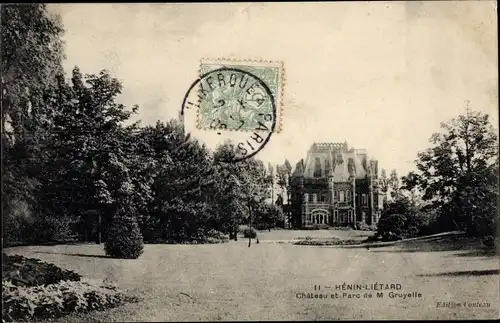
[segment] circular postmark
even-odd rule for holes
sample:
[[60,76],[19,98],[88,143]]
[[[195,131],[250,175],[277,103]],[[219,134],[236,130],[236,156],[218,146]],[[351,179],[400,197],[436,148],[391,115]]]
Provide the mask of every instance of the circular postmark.
[[230,139],[235,145],[235,156],[227,162],[238,162],[256,155],[269,141],[276,127],[276,103],[272,92],[268,85],[260,78],[248,71],[231,67],[223,67],[205,73],[190,86],[184,97],[181,110],[181,117],[188,110],[197,108],[197,128],[216,132],[221,139]]

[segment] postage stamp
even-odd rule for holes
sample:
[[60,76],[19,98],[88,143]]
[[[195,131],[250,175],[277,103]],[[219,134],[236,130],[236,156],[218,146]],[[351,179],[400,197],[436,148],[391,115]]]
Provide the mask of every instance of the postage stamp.
[[281,101],[284,77],[283,72],[283,63],[275,61],[264,61],[209,59],[201,59],[200,72],[201,81],[199,85],[197,124],[198,129],[208,129],[261,132],[269,131],[271,123],[274,123],[273,132],[281,132]]

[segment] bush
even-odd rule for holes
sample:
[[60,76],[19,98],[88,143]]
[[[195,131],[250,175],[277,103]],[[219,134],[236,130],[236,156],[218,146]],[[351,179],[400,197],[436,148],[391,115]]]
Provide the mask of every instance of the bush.
[[279,227],[283,227],[284,223],[284,216],[282,208],[276,205],[264,203],[257,208],[255,216],[256,216],[255,222],[256,228],[260,230],[264,230]]
[[499,238],[491,235],[490,235],[483,237],[482,243],[485,249],[492,251],[498,252],[498,251],[497,247],[499,242]]
[[102,282],[86,281],[62,281],[56,284],[52,284],[45,286],[22,287],[14,285],[10,280],[2,280],[2,299],[3,303],[2,312],[2,318],[4,322],[23,321],[29,321],[56,318],[70,313],[79,312],[86,312],[92,310],[101,310],[118,306],[126,302],[137,301],[136,297],[129,297],[124,293],[116,289],[116,287]]
[[392,241],[416,237],[421,235],[429,231],[429,217],[424,213],[416,213],[414,214],[387,214],[381,217],[377,229],[377,233],[380,237],[382,241]]
[[227,239],[227,235],[219,231],[212,229],[208,231],[205,236],[208,238],[212,238],[216,239],[223,240]]
[[362,242],[375,242],[380,240],[380,238],[378,234],[374,234],[374,235],[369,236]]
[[204,245],[205,244],[213,244],[224,243],[229,242],[229,238],[223,233],[219,231],[212,229],[208,231],[203,240]]
[[427,222],[424,215],[419,213],[418,213],[411,215],[407,216],[407,220],[405,224],[405,230],[404,234],[405,238],[411,238],[416,237],[420,235],[422,235],[423,228],[426,226]]
[[375,231],[377,230],[377,226],[375,225],[369,225],[364,222],[357,222],[356,225],[357,230],[366,231]]
[[13,201],[9,201],[3,208],[3,223],[4,227],[3,234],[4,246],[8,246],[17,244],[20,242],[25,242],[32,232],[34,219],[33,218],[31,210],[27,202],[21,199],[14,199]]
[[308,227],[302,228],[305,230],[319,230],[328,229],[331,227],[327,224],[315,224],[313,225]]
[[28,258],[18,255],[9,256],[4,253],[3,256],[2,268],[3,272],[3,279],[7,279],[17,286],[29,286],[27,287],[42,285],[46,285],[58,283],[61,281],[79,281],[82,277],[77,273],[70,270],[63,269],[52,264],[44,262],[35,258]]
[[70,241],[74,240],[74,234],[72,228],[74,221],[70,217],[64,216],[59,216],[51,214],[44,214],[36,217],[33,227],[33,232],[30,239],[27,241],[36,243],[43,242],[66,241]]
[[381,237],[382,241],[391,241],[400,240],[405,237],[404,231],[407,220],[407,216],[402,214],[384,214],[380,219],[378,224],[377,233]]
[[254,228],[246,228],[242,231],[245,238],[250,238],[255,239],[257,237],[257,233]]
[[147,241],[147,243],[160,244],[216,244],[229,242],[229,238],[223,233],[214,229],[210,229],[208,232],[204,233],[200,230],[190,238],[183,237],[181,238],[178,237],[169,239],[157,238],[153,240]]
[[298,245],[305,245],[320,246],[341,245],[357,245],[361,243],[361,241],[352,239],[327,238],[316,238],[306,237],[306,239],[298,241],[293,244]]
[[107,255],[117,258],[126,259],[137,259],[143,252],[143,239],[136,220],[132,217],[119,215],[120,216],[115,216],[112,222],[107,235],[104,247]]

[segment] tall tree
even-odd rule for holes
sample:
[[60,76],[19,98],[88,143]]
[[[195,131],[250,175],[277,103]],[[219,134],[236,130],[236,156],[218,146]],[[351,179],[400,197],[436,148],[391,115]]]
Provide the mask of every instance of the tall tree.
[[[276,181],[281,190],[281,197],[288,196],[288,195],[290,180],[292,169],[290,162],[286,159],[283,165],[277,165],[276,168],[276,175],[277,181]],[[288,204],[288,199],[287,202]]]
[[206,146],[191,138],[189,134],[185,134],[182,125],[173,119],[165,125],[166,135],[164,145],[171,159],[171,164],[163,169],[156,179],[154,187],[157,204],[157,215],[160,221],[160,227],[164,229],[162,239],[170,239],[181,241],[193,238],[202,238],[209,228],[208,223],[213,220],[214,210],[212,202],[216,193],[216,180],[213,169],[213,158]]
[[40,185],[41,170],[47,157],[47,150],[45,146],[47,139],[47,128],[53,119],[53,97],[49,93],[57,84],[57,75],[62,74],[63,44],[61,38],[63,31],[59,17],[48,13],[45,4],[12,5],[7,4],[0,7],[1,39],[1,74],[0,91],[2,106],[1,124],[2,130],[2,211],[8,234],[7,239],[11,236],[15,236],[33,220],[32,216],[36,201],[34,195]]
[[42,108],[43,91],[57,84],[56,76],[63,73],[62,61],[64,57],[62,36],[64,31],[62,26],[60,17],[49,13],[45,4],[37,4],[15,5],[1,5],[1,61],[2,129],[6,129],[6,119],[10,119],[11,135],[19,140],[25,132],[26,123],[38,112],[34,111]]
[[248,217],[248,210],[242,185],[240,170],[238,163],[231,162],[236,155],[236,147],[232,142],[228,141],[216,148],[214,155],[215,167],[219,181],[218,189],[218,193],[214,199],[214,201],[219,208],[218,213],[220,217],[219,219],[220,223],[219,227],[221,231],[230,233],[230,237],[237,240],[237,236],[238,226],[244,219]]
[[142,168],[134,166],[137,161],[133,152],[134,134],[137,129],[136,123],[125,127],[124,123],[136,112],[137,106],[130,111],[124,106],[115,102],[116,97],[121,93],[122,85],[105,71],[97,75],[88,75],[84,77],[78,68],[74,68],[70,84],[59,81],[56,100],[54,104],[55,116],[51,125],[48,148],[50,155],[43,170],[42,188],[38,194],[40,214],[47,214],[60,220],[64,217],[81,221],[80,226],[101,233],[101,218],[108,224],[119,206],[126,206],[132,214],[137,213],[133,204],[133,169]]
[[287,204],[291,203],[290,202],[290,189],[291,181],[292,169],[293,171],[291,164],[288,159],[285,159],[284,165],[283,165],[286,171],[286,187]]
[[395,169],[392,169],[390,175],[388,182],[389,187],[391,191],[391,196],[394,200],[399,193],[400,187],[400,181],[397,173]]
[[271,190],[271,204],[274,204],[275,199],[274,198],[274,194],[275,178],[275,174],[273,165],[269,162],[268,165],[268,173]]
[[472,217],[488,219],[497,215],[491,206],[496,204],[494,191],[499,189],[493,175],[498,171],[498,165],[495,164],[498,154],[497,137],[488,115],[467,110],[466,113],[441,124],[442,132],[434,134],[430,140],[433,146],[425,151],[418,154],[417,165],[418,172],[412,172],[405,177],[403,181],[404,186],[410,188],[417,187],[424,192],[423,199],[432,202],[436,207],[440,207],[443,212],[454,225],[470,227],[472,223]]
[[383,202],[385,203],[387,200],[387,195],[389,187],[389,180],[387,177],[386,170],[382,168],[380,176],[379,181],[380,188],[383,194]]

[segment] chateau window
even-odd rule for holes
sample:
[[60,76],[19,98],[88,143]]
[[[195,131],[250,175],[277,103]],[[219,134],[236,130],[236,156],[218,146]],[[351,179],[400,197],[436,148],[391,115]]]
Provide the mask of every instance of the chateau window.
[[324,198],[324,196],[325,198],[324,193],[319,193],[319,197],[318,195],[319,199],[318,198],[319,202],[324,202],[325,201]]
[[338,195],[338,191],[334,191],[334,200],[337,201],[338,201],[338,197],[339,199]]
[[366,194],[362,194],[361,199],[361,204],[363,205],[367,205],[367,198]]
[[322,175],[321,165],[321,161],[319,157],[316,157],[315,162],[315,166],[313,176],[316,177],[321,177]]
[[317,202],[317,194],[315,193],[311,195],[313,196],[313,202]]
[[328,197],[328,192],[324,192],[323,195],[323,202],[327,202],[329,200]]
[[309,194],[309,202],[313,202],[314,200],[314,194]]
[[339,200],[340,202],[344,202],[345,200],[345,193],[344,191],[340,191],[339,194]]
[[345,193],[347,194],[346,197],[347,202],[350,202],[351,200],[351,193],[352,192],[348,191]]

